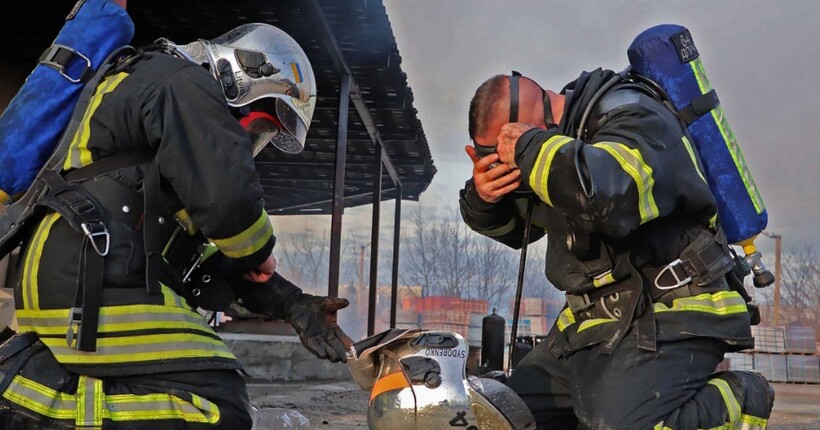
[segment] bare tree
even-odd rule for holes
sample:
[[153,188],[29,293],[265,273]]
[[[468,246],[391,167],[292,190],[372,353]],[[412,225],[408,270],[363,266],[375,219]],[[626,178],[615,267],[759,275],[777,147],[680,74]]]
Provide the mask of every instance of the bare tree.
[[[820,328],[820,257],[810,244],[805,244],[799,249],[791,249],[785,256],[782,266],[781,293],[779,323],[786,325],[800,325]],[[769,307],[773,306],[774,288],[766,288],[759,291]],[[771,321],[771,311],[764,313],[764,320]]]

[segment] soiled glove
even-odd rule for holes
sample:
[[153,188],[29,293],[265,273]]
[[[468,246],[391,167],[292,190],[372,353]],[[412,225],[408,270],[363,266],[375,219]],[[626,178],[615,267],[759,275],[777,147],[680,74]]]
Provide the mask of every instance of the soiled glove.
[[299,293],[289,297],[284,307],[285,319],[289,321],[299,336],[302,343],[309,351],[319,358],[327,359],[333,362],[347,362],[346,351],[353,344],[352,339],[345,334],[337,322],[336,315],[337,311],[348,306],[350,301],[343,298],[315,296],[303,293]]

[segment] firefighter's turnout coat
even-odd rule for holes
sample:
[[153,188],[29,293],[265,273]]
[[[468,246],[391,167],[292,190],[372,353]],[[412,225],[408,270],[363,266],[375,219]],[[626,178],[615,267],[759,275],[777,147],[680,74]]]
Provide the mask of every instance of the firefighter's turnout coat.
[[[20,331],[35,333],[62,365],[73,372],[95,378],[164,372],[239,368],[235,357],[199,314],[191,309],[175,289],[181,287],[176,276],[160,276],[160,289],[152,294],[146,287],[146,260],[142,236],[148,221],[160,224],[160,241],[166,243],[177,225],[185,225],[189,233],[198,230],[243,269],[257,268],[271,253],[275,239],[263,201],[263,191],[253,164],[252,148],[245,132],[230,112],[217,81],[202,66],[159,52],[146,52],[134,62],[105,77],[97,87],[73,139],[63,166],[66,172],[81,169],[119,153],[140,151],[149,153],[160,176],[157,219],[146,219],[143,194],[149,163],[124,168],[82,184],[102,205],[108,219],[110,250],[104,258],[102,289],[95,351],[78,351],[73,337],[79,328],[68,322],[85,274],[82,256],[88,246],[84,235],[71,228],[57,212],[47,212],[26,243],[20,258],[20,278],[15,297]],[[174,267],[170,271],[179,273],[183,268]]]
[[[566,293],[571,305],[562,311],[550,341],[555,352],[561,354],[609,340],[603,348],[613,349],[634,317],[648,315],[643,326],[647,350],[654,347],[653,333],[657,330],[657,341],[696,337],[724,339],[732,350],[751,345],[750,323],[745,300],[721,278],[702,290],[688,286],[667,290],[674,293],[665,295],[652,286],[659,269],[676,259],[700,234],[714,234],[716,208],[714,199],[703,176],[698,156],[684,127],[670,110],[645,93],[617,85],[599,101],[590,119],[586,140],[575,138],[580,120],[594,93],[614,76],[614,72],[598,70],[583,74],[561,92],[566,95],[565,110],[560,124],[547,130],[534,129],[523,134],[517,142],[515,158],[521,172],[523,188],[530,192],[510,193],[495,205],[482,201],[470,180],[461,192],[460,206],[463,219],[476,231],[514,248],[521,247],[527,198],[535,199],[530,243],[547,234],[546,276],[553,285]],[[592,306],[580,313],[574,303],[590,302],[618,291],[621,304],[632,301],[631,305],[610,313],[619,305],[604,301],[605,308]]]

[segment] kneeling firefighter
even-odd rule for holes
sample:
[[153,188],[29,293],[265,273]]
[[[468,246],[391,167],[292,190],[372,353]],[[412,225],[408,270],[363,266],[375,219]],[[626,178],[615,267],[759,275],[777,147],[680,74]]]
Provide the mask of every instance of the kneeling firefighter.
[[69,129],[60,144],[66,152],[59,168],[42,170],[35,181],[45,185],[23,230],[1,248],[22,244],[15,295],[20,332],[0,346],[0,428],[164,428],[248,429],[252,426],[246,389],[236,358],[185,298],[194,298],[182,280],[185,257],[197,254],[193,245],[210,241],[218,248],[224,276],[234,274],[233,293],[251,310],[290,320],[309,350],[320,357],[343,362],[346,337],[335,322],[335,311],[347,305],[347,300],[309,296],[275,273],[275,260],[271,255],[275,240],[252,157],[268,142],[289,153],[301,152],[315,105],[315,81],[309,61],[297,43],[285,33],[267,24],[245,24],[218,38],[179,46],[162,39],[155,45],[123,56],[104,72],[74,116],[81,119],[75,131]]

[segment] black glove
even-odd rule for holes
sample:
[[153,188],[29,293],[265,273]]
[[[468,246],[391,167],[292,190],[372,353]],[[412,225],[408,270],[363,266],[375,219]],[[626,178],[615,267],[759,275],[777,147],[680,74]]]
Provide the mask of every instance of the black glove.
[[327,359],[333,362],[347,362],[346,351],[353,344],[352,339],[345,334],[337,323],[336,312],[348,306],[349,300],[342,298],[315,296],[303,293],[290,296],[284,307],[285,318],[293,327],[299,336],[302,343],[309,351],[319,358]]

